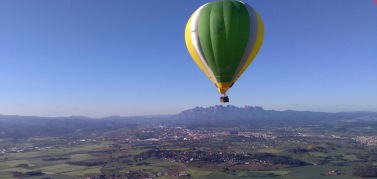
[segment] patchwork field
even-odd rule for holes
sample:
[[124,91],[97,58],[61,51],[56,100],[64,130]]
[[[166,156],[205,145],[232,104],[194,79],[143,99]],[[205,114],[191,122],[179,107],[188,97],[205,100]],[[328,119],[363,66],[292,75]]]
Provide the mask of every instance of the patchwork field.
[[377,131],[377,122],[354,123],[334,121],[330,123],[325,119],[321,124],[304,123],[278,124],[273,125],[264,123],[238,127],[226,128],[200,128],[184,127],[172,125],[162,125],[144,124],[121,128],[112,127],[96,131],[91,130],[85,131],[79,130],[71,134],[59,137],[40,136],[27,138],[6,138],[0,139],[0,179],[18,178],[33,179],[49,178],[58,179],[81,179],[86,177],[109,178],[115,177],[122,178],[159,178],[163,179],[180,178],[210,179],[241,178],[258,178],[262,179],[271,178],[299,178],[310,179],[325,178],[348,179],[366,176],[373,179],[373,172],[377,171],[377,148],[371,135]]
[[88,166],[72,165],[67,162],[105,161],[108,160],[109,154],[108,142],[87,144],[67,147],[54,148],[38,151],[28,152],[8,153],[1,156],[0,169],[0,178],[13,178],[13,172],[20,172],[24,173],[34,171],[41,171],[44,173],[44,177],[59,178],[59,177],[64,178],[70,177],[75,178],[80,178],[92,175],[100,175],[101,171],[102,165]]

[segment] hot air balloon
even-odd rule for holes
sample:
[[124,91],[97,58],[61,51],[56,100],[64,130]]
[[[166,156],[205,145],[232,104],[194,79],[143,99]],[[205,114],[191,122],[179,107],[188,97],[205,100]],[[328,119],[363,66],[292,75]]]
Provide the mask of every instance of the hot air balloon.
[[258,13],[250,6],[243,2],[234,0],[221,0],[208,3],[203,5],[192,14],[187,23],[185,30],[185,39],[187,48],[192,58],[199,67],[217,88],[221,95],[220,102],[229,102],[229,98],[226,94],[227,90],[233,85],[253,60],[257,54],[262,44],[264,33],[263,23]]

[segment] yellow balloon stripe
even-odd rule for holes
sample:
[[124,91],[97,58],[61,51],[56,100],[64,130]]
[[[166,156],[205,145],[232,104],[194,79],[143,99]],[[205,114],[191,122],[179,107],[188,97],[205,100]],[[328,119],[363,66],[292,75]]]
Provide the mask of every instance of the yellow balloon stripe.
[[185,40],[187,48],[191,56],[195,62],[199,67],[211,81],[212,83],[216,84],[214,80],[214,79],[211,78],[211,76],[207,70],[204,65],[201,61],[199,56],[195,49],[191,39],[191,34],[190,23],[191,25],[193,15],[192,15],[189,20],[186,26],[185,31]]
[[256,13],[258,24],[258,33],[257,38],[255,42],[254,47],[252,51],[247,59],[246,63],[244,65],[232,83],[235,83],[241,75],[246,69],[253,60],[257,54],[259,50],[261,47],[263,41],[264,35],[264,29],[262,20],[258,13],[255,10],[254,12]]
[[220,93],[221,94],[225,94],[230,87],[232,83],[228,82],[220,82],[222,83],[217,83],[218,89],[218,90]]

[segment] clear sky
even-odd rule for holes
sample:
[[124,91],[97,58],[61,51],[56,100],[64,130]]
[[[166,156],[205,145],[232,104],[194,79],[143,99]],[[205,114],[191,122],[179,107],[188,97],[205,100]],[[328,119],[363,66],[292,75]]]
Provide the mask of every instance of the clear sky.
[[[101,117],[113,115],[127,116],[144,115],[175,114],[183,110],[197,106],[205,107],[219,104],[220,95],[215,87],[193,61],[186,49],[184,38],[184,31],[187,20],[195,10],[208,1],[198,0],[153,0],[143,1],[113,0],[109,1],[97,0],[66,0],[62,1],[40,0],[0,0],[0,114],[11,115],[66,116],[80,115],[94,117]],[[242,106],[248,105],[277,110],[304,110],[334,112],[343,111],[377,111],[377,6],[375,0],[244,0],[258,11],[264,21],[265,37],[261,50],[253,62],[228,93],[231,105]]]

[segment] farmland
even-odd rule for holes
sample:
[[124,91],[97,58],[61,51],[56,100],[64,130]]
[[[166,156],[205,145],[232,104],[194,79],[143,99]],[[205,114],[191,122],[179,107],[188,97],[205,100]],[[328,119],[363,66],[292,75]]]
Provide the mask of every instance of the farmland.
[[294,120],[283,123],[279,121],[258,121],[248,124],[228,127],[197,125],[193,128],[191,125],[179,124],[175,121],[159,121],[120,125],[92,130],[77,130],[65,134],[33,135],[14,138],[8,136],[0,138],[0,178],[56,178],[162,178],[270,178],[357,178],[361,176],[371,176],[376,169],[377,161],[377,146],[375,142],[377,126],[377,121],[373,120],[352,122],[341,120],[324,120],[300,122]]

